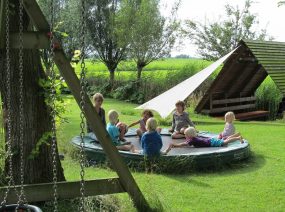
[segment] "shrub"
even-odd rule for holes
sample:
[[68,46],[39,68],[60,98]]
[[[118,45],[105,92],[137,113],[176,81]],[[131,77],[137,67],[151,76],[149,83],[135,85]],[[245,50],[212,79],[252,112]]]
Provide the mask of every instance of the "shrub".
[[274,120],[276,119],[277,112],[279,104],[282,98],[282,94],[281,92],[273,81],[270,77],[267,77],[266,79],[260,86],[257,90],[255,94],[255,95],[257,99],[256,103],[258,109],[267,110],[270,112],[269,117],[269,119]]

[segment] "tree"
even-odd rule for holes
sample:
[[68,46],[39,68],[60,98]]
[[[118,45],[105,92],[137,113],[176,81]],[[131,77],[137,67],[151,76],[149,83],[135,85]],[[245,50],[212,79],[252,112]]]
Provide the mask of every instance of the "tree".
[[104,0],[106,1],[98,0],[87,0],[87,9],[88,7],[87,16],[87,27],[90,34],[91,44],[97,52],[99,58],[107,67],[109,71],[110,75],[110,87],[112,90],[115,76],[115,71],[120,61],[123,60],[126,49],[126,44],[122,42],[119,42],[117,34],[120,23],[118,23],[117,16],[119,9],[119,4],[118,0]]
[[189,37],[198,47],[198,52],[203,58],[211,60],[215,60],[226,54],[231,50],[237,46],[238,42],[242,39],[259,39],[257,40],[274,39],[268,36],[266,29],[262,29],[259,31],[255,31],[255,26],[258,25],[258,19],[257,15],[251,13],[250,11],[253,1],[249,0],[246,0],[243,8],[235,7],[228,4],[225,7],[226,16],[225,20],[209,23],[208,21],[204,24],[203,24],[189,20],[186,21],[186,26],[183,31],[185,35]]
[[[42,67],[38,50],[31,50],[25,49],[23,54],[24,68],[23,72],[24,86],[23,92],[24,104],[23,110],[24,112],[24,168],[24,179],[26,184],[33,183],[51,182],[53,179],[53,171],[51,148],[50,144],[51,140],[49,135],[52,129],[50,109],[45,102],[44,93],[45,92],[43,88],[39,86],[40,79],[46,79],[45,73]],[[20,184],[20,175],[18,171],[20,168],[19,152],[20,148],[19,131],[20,116],[19,101],[19,49],[11,49],[11,64],[11,113],[11,122],[13,123],[11,132],[12,142],[13,140],[12,149],[13,153],[12,157],[14,173],[14,178],[16,183]],[[1,98],[3,102],[3,108],[4,114],[3,118],[5,125],[5,137],[7,142],[7,123],[4,121],[7,120],[7,88],[7,75],[5,69],[5,63],[6,53],[5,49],[0,49],[0,66],[2,67],[0,70],[0,88]],[[19,18],[18,16],[19,0],[10,0],[10,32],[18,31],[19,27]],[[60,181],[65,180],[62,167],[58,156],[56,161],[57,167],[57,179]],[[28,15],[24,12],[24,31],[28,31],[28,26],[30,22]],[[8,169],[8,165],[6,160],[5,172],[7,175]],[[37,145],[37,152],[33,151]]]
[[129,41],[129,57],[135,61],[137,66],[137,79],[140,80],[142,71],[145,66],[154,61],[158,59],[163,57],[168,56],[175,42],[176,35],[175,33],[179,27],[179,23],[176,19],[176,13],[180,4],[180,1],[176,2],[171,12],[171,19],[167,19],[160,14],[159,5],[159,0],[126,0],[122,2],[121,17],[129,19],[122,23],[129,23],[130,25],[128,34],[124,34],[126,35],[125,39]]
[[278,7],[279,7],[283,5],[285,5],[285,1],[279,1],[278,3]]

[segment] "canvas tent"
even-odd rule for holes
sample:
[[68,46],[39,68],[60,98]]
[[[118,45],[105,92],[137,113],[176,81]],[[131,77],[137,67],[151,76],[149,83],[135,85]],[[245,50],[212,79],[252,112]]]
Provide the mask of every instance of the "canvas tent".
[[151,100],[136,108],[137,109],[149,109],[157,111],[160,115],[163,118],[167,117],[174,109],[175,107],[175,103],[180,100],[184,100],[198,87],[224,62],[237,50],[235,49],[229,53],[212,64],[206,68],[189,78],[177,85],[158,96]]

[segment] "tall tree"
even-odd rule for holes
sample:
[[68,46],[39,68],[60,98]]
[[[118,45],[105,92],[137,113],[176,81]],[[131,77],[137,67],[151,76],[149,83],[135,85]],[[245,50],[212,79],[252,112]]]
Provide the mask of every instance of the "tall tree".
[[226,16],[223,20],[215,22],[210,23],[207,21],[203,24],[189,20],[186,21],[186,26],[184,30],[185,35],[189,37],[198,47],[198,52],[203,58],[211,60],[215,60],[226,54],[231,50],[237,46],[238,42],[242,39],[256,39],[260,40],[269,39],[273,38],[268,36],[266,29],[262,29],[258,31],[254,29],[258,24],[258,19],[257,15],[250,12],[251,7],[253,2],[252,0],[246,0],[243,8],[241,10],[237,5],[236,7],[228,4],[225,7]]
[[113,87],[115,75],[115,71],[120,61],[123,60],[126,48],[126,44],[118,41],[118,37],[117,34],[120,23],[118,23],[117,16],[119,9],[119,4],[118,0],[87,0],[87,9],[88,7],[87,16],[87,27],[89,31],[90,35],[91,43],[97,53],[99,58],[107,67],[109,71],[110,75],[110,88],[114,88]]
[[127,23],[131,26],[128,34],[123,34],[126,36],[124,40],[128,40],[129,44],[129,57],[135,60],[137,67],[137,79],[140,80],[143,68],[150,63],[158,59],[163,57],[168,56],[175,42],[175,39],[177,36],[176,32],[179,26],[179,23],[176,19],[176,13],[180,5],[180,1],[176,2],[174,7],[172,9],[170,18],[168,19],[162,16],[159,9],[159,0],[126,0],[122,1],[121,18],[124,19],[128,19],[122,23]]
[[[23,69],[23,77],[24,87],[23,91],[24,107],[23,105],[24,136],[23,140],[24,144],[24,175],[25,183],[36,183],[51,182],[53,179],[53,170],[51,149],[49,132],[51,132],[52,127],[50,109],[45,102],[44,93],[44,89],[39,86],[39,79],[46,79],[45,73],[42,67],[38,50],[29,50],[24,50],[23,59],[24,64]],[[11,123],[13,123],[11,131],[12,145],[12,157],[14,173],[14,178],[16,183],[20,183],[20,176],[19,172],[20,168],[20,162],[19,158],[20,150],[20,144],[19,125],[20,121],[19,96],[19,49],[11,49],[10,54],[11,88]],[[5,125],[5,137],[7,142],[8,134],[7,125],[8,101],[7,91],[8,87],[7,83],[6,62],[5,63],[6,53],[5,49],[0,49],[0,80],[0,88],[1,98],[3,102],[3,108],[4,114],[3,118]],[[10,32],[16,32],[19,28],[19,0],[10,0]],[[62,168],[58,156],[56,161],[57,167],[57,177],[60,181],[65,180]],[[24,31],[28,31],[28,26],[30,22],[28,15],[24,12],[23,22],[24,26]],[[36,145],[38,148],[37,154],[33,154]],[[8,166],[6,161],[5,172],[8,173]]]

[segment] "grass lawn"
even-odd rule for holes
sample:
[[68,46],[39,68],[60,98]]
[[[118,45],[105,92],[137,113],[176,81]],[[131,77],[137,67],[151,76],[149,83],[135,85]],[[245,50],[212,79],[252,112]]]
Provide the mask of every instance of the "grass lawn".
[[[235,165],[231,168],[217,171],[192,172],[182,175],[170,174],[149,174],[132,172],[139,186],[148,200],[153,204],[160,202],[163,206],[165,211],[284,211],[285,205],[285,171],[284,167],[285,157],[285,125],[284,121],[278,121],[276,122],[236,122],[235,126],[251,144],[251,149],[253,153],[253,157],[249,160],[240,164]],[[69,142],[71,138],[79,133],[79,109],[72,98],[68,96],[69,102],[66,107],[67,111],[66,116],[69,122],[62,124],[59,128],[59,147],[60,151],[66,153],[66,159],[62,162],[67,180],[79,180],[79,165],[70,159],[68,153],[71,149]],[[140,111],[134,110],[135,105],[111,99],[106,99],[103,106],[107,112],[110,109],[115,109],[120,112],[120,120],[129,123],[140,118]],[[190,113],[199,130],[206,130],[216,132],[222,131],[224,122],[203,116]],[[117,176],[112,170],[101,168],[86,168],[86,178],[90,179]],[[120,194],[118,195],[122,211],[135,211],[130,200],[126,194]]]

